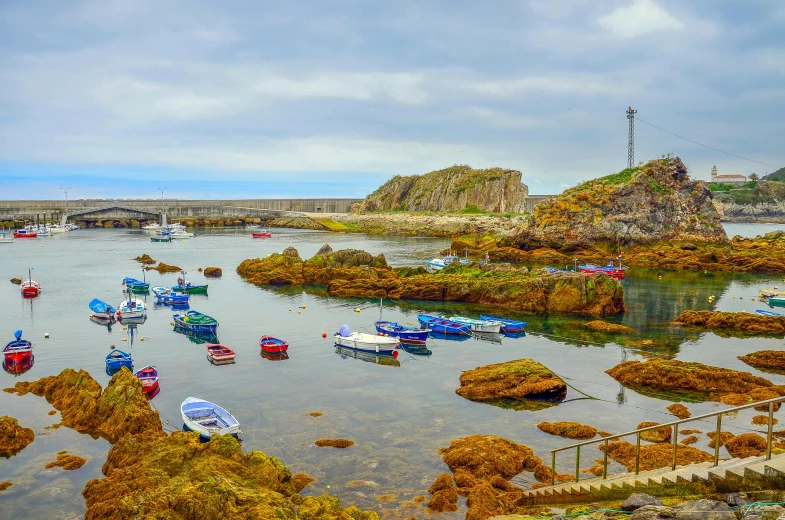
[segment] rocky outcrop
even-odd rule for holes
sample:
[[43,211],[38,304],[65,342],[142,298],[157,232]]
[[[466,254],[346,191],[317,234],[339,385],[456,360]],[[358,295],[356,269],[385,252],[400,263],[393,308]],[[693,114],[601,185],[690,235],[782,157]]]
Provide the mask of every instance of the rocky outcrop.
[[32,429],[20,426],[16,418],[8,416],[2,416],[0,419],[0,457],[9,457],[17,453],[33,442],[35,436]]
[[333,220],[345,226],[345,231],[387,236],[450,237],[476,234],[513,235],[528,217],[520,216],[496,216],[492,215],[452,214],[385,213],[380,214],[372,214],[342,215],[332,215]]
[[88,461],[85,458],[70,454],[65,450],[64,450],[57,453],[56,460],[46,464],[44,468],[48,469],[56,467],[61,467],[65,470],[74,470],[83,466]]
[[777,350],[765,350],[751,353],[747,355],[738,357],[738,359],[751,366],[760,370],[767,370],[777,372],[785,372],[785,351]]
[[467,399],[515,409],[538,409],[558,404],[566,397],[567,386],[565,382],[542,364],[530,358],[487,365],[463,372],[460,377],[460,387],[456,390],[457,394]]
[[705,182],[689,179],[686,167],[678,157],[653,160],[645,165],[584,183],[537,205],[530,221],[514,239],[523,248],[550,247],[563,250],[572,250],[584,244],[607,243],[621,245],[669,240],[726,243],[728,239],[720,223],[720,217],[712,203],[713,195]]
[[447,464],[451,471],[463,470],[478,480],[489,479],[496,476],[508,479],[525,470],[532,471],[543,461],[535,456],[533,450],[525,445],[516,443],[507,439],[491,435],[472,435],[452,441],[449,447],[441,449],[442,459]]
[[205,269],[204,267],[203,275],[206,277],[210,277],[217,278],[222,276],[222,269],[217,267],[206,267]]
[[785,317],[766,316],[744,312],[725,312],[704,310],[700,311],[687,310],[682,312],[673,322],[684,326],[698,327],[715,331],[728,331],[745,332],[757,334],[766,334],[785,335]]
[[164,262],[160,262],[156,267],[152,267],[148,266],[144,269],[151,270],[155,270],[160,273],[164,273],[179,272],[183,270],[180,267],[172,265],[166,264]]
[[145,253],[135,258],[136,261],[143,264],[150,265],[155,264],[156,262],[149,254]]
[[362,212],[387,211],[410,211],[458,212],[469,209],[487,212],[522,212],[524,201],[528,194],[528,189],[521,181],[521,171],[498,168],[477,170],[465,165],[456,165],[451,167],[421,175],[403,176],[395,176],[367,197],[358,209]]
[[538,429],[546,433],[566,438],[582,440],[586,439],[590,439],[596,436],[598,432],[597,428],[579,423],[575,422],[556,422],[552,423],[543,421],[537,424]]
[[432,275],[421,268],[415,269],[408,267],[391,269],[382,255],[373,256],[364,251],[348,250],[318,254],[304,262],[294,248],[287,248],[283,254],[272,254],[262,258],[244,260],[237,269],[238,274],[257,285],[285,285],[316,284],[325,286],[328,294],[341,297],[365,297],[410,300],[458,301],[510,308],[523,311],[576,313],[602,316],[624,312],[623,289],[618,282],[602,274],[561,273],[551,274],[542,271],[530,272],[526,267],[515,267],[508,264],[478,265],[452,265]]

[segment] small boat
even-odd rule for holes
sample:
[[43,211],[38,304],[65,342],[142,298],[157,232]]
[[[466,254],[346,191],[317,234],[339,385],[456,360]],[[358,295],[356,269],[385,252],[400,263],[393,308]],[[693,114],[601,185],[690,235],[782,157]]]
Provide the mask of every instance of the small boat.
[[265,230],[263,231],[257,232],[253,232],[252,234],[252,238],[271,238],[272,236],[271,232]]
[[472,332],[491,333],[500,333],[502,324],[497,321],[492,321],[480,320],[458,316],[453,316],[446,319],[454,322],[467,325],[469,326]]
[[347,325],[342,325],[339,331],[334,336],[336,345],[342,347],[365,352],[390,355],[397,357],[397,349],[399,345],[399,340],[395,337],[384,336],[358,332],[352,332]]
[[773,307],[785,307],[785,297],[770,297],[768,300],[768,304]]
[[435,258],[428,261],[428,268],[433,271],[438,271],[443,269],[449,265],[460,261],[460,257],[453,255],[446,255],[441,258]]
[[425,344],[431,330],[427,328],[417,328],[417,329],[394,322],[386,321],[377,321],[375,325],[377,332],[381,335],[395,337],[399,338],[400,343],[415,344]]
[[48,229],[51,234],[62,234],[67,232],[69,230],[64,226],[62,226],[58,224],[50,225]]
[[759,292],[759,298],[781,297],[785,296],[785,291],[780,291],[773,289],[761,289]]
[[187,397],[181,406],[181,413],[184,424],[188,429],[198,432],[202,438],[209,439],[212,435],[221,434],[229,434],[236,437],[241,433],[238,420],[229,412],[221,407],[211,402],[194,397]]
[[2,364],[4,371],[14,376],[18,376],[26,372],[31,369],[34,363],[34,355],[29,356],[31,357],[26,358],[19,362],[14,362],[8,359],[4,358]]
[[125,300],[119,304],[116,314],[121,320],[142,318],[146,317],[146,305],[142,300],[129,298],[130,299]]
[[13,235],[8,235],[8,234],[4,232],[0,232],[0,243],[13,243],[14,239]]
[[221,363],[233,362],[235,357],[235,351],[229,348],[219,344],[208,344],[206,347],[208,359],[212,362]]
[[171,287],[173,291],[192,294],[199,293],[207,293],[208,285],[194,285],[189,281],[184,279],[184,272],[183,277],[179,277],[177,281],[179,285]]
[[783,317],[783,314],[771,311],[763,310],[758,309],[757,311],[756,309],[756,313],[766,316],[771,317]]
[[33,356],[33,346],[31,342],[21,339],[22,334],[22,330],[16,330],[14,334],[15,340],[8,343],[3,350],[4,359],[8,362],[14,364],[18,364],[23,362]]
[[134,375],[143,383],[143,392],[146,394],[154,393],[159,387],[159,373],[155,366],[149,365],[137,371]]
[[23,280],[20,286],[22,297],[28,298],[37,297],[40,293],[40,286],[38,282],[29,278],[28,280]]
[[187,305],[189,302],[190,294],[181,294],[175,293],[172,289],[159,286],[151,289],[156,298],[158,303],[173,305]]
[[280,339],[269,336],[264,336],[260,338],[259,344],[262,350],[269,353],[277,353],[286,352],[288,349],[288,344],[284,341]]
[[169,237],[173,239],[190,239],[195,237],[196,234],[183,230],[175,230],[169,233]]
[[150,284],[145,281],[140,281],[134,278],[127,277],[123,279],[122,285],[124,285],[129,292],[143,293],[149,291]]
[[192,310],[188,310],[183,315],[176,313],[172,316],[176,327],[200,333],[210,333],[215,334],[217,329],[218,323],[215,319],[205,314]]
[[466,335],[470,334],[471,328],[469,325],[448,320],[440,317],[427,315],[418,314],[417,317],[420,324],[425,327],[429,328],[434,332],[440,332],[445,334]]
[[105,324],[114,322],[115,318],[116,309],[108,304],[98,299],[93,299],[88,305],[93,312],[90,316],[92,320],[100,323]]
[[166,242],[171,243],[173,238],[169,235],[156,234],[156,235],[150,237],[151,242]]
[[13,237],[16,238],[35,238],[38,236],[37,232],[26,229],[20,229],[13,232]]
[[596,264],[582,264],[578,266],[579,271],[585,273],[595,273],[602,272],[613,278],[620,280],[625,278],[625,269],[621,264],[621,259],[619,259],[619,267],[617,268],[614,264],[611,257],[607,266],[600,266]]
[[491,321],[500,322],[502,325],[501,330],[506,333],[516,333],[524,331],[527,324],[527,322],[518,321],[506,319],[480,314],[480,318],[484,320]]
[[116,371],[123,367],[127,367],[131,369],[133,365],[133,359],[131,354],[118,350],[112,350],[106,357],[105,361],[107,370],[112,371]]

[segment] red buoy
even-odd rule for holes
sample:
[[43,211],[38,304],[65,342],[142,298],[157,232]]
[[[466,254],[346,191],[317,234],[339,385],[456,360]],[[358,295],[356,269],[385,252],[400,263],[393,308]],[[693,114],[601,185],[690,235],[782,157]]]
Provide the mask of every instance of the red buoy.
[[392,354],[395,359],[397,359],[398,355],[398,351],[397,350],[393,350]]
[[322,334],[323,339],[324,338],[328,337],[327,336],[327,335],[324,331]]

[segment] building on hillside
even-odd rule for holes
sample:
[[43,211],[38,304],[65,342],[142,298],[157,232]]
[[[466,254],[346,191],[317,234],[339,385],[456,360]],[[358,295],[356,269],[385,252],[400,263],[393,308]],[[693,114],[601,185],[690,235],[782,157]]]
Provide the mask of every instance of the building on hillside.
[[711,183],[725,184],[740,185],[744,184],[749,181],[746,176],[738,174],[728,174],[718,175],[716,164],[711,171]]

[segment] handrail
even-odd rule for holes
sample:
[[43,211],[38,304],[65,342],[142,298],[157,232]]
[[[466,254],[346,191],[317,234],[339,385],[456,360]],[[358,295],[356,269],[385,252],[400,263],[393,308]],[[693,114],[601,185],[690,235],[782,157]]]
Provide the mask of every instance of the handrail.
[[766,455],[766,460],[770,460],[771,456],[773,437],[773,421],[774,405],[785,401],[785,396],[752,403],[675,421],[641,428],[624,433],[612,435],[599,439],[580,442],[550,451],[552,455],[551,466],[551,485],[555,485],[556,469],[556,453],[575,448],[576,456],[575,481],[580,481],[580,450],[581,446],[604,443],[603,470],[602,478],[607,479],[608,451],[609,441],[631,435],[636,435],[635,475],[639,475],[641,436],[642,432],[668,427],[672,427],[672,467],[674,471],[677,465],[678,425],[689,422],[717,416],[717,424],[715,438],[715,450],[713,464],[714,468],[718,465],[719,459],[721,427],[721,419],[724,414],[733,413],[740,410],[768,405],[768,425]]

